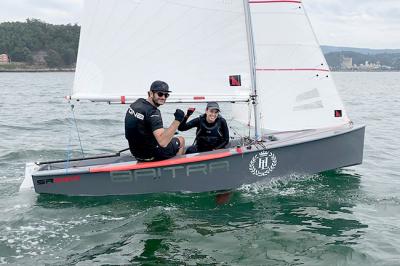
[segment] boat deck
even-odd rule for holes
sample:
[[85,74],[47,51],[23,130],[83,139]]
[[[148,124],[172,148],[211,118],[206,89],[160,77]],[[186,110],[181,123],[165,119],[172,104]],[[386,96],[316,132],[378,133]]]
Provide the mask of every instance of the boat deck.
[[[270,132],[262,136],[263,142],[255,142],[254,140],[247,138],[235,139],[231,141],[226,149],[215,151],[193,154],[175,156],[174,159],[185,158],[197,156],[201,156],[205,154],[212,154],[230,150],[231,148],[250,147],[248,149],[266,149],[281,145],[291,144],[303,140],[306,138],[310,138],[323,135],[332,134],[332,129],[320,129],[318,130],[313,129],[309,130],[290,131],[280,132]],[[44,162],[37,163],[39,166],[38,172],[51,170],[74,169],[85,167],[121,164],[128,163],[138,163],[128,150],[126,154],[113,154],[96,156],[94,157],[80,158],[62,161]],[[343,131],[342,127],[339,131]],[[147,162],[139,162],[145,164]]]

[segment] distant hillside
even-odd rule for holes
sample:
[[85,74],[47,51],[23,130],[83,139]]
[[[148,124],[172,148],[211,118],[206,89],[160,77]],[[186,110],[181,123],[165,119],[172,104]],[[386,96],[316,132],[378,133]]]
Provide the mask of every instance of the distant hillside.
[[343,47],[331,46],[321,45],[321,48],[324,54],[326,54],[334,52],[345,52],[343,51],[349,52],[353,52],[361,54],[368,55],[385,54],[383,53],[389,54],[400,53],[400,49],[377,49],[361,48],[347,47]]
[[[343,51],[339,52],[331,52],[324,55],[330,68],[334,70],[396,70],[400,70],[400,52],[396,53],[390,53],[368,54],[364,54],[351,51]],[[351,66],[344,64],[345,59],[351,60]]]
[[[79,40],[80,29],[80,25],[54,25],[46,23],[36,19],[27,19],[27,22],[10,22],[0,23],[0,54],[7,54],[13,64],[0,64],[1,69],[7,69],[20,68],[33,70],[39,68],[66,68],[73,69],[76,64]],[[330,67],[334,70],[341,70],[345,69],[358,70],[357,66],[362,65],[360,70],[400,70],[400,49],[374,49],[349,47],[321,46],[323,52]],[[366,67],[366,61],[371,65]]]
[[0,54],[7,54],[12,62],[21,62],[33,65],[39,65],[52,68],[63,67],[73,67],[76,63],[79,40],[80,26],[76,25],[54,25],[46,23],[36,19],[27,19],[27,22],[8,22],[0,23]]

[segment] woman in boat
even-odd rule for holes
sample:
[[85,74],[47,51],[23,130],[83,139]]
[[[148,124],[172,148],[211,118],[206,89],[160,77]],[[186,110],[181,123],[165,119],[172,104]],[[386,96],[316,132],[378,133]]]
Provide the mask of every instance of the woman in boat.
[[226,120],[220,115],[220,109],[218,103],[214,102],[208,102],[206,109],[205,114],[198,116],[200,117],[195,118],[188,122],[187,121],[190,116],[194,111],[194,109],[188,109],[187,113],[182,122],[179,126],[177,130],[185,131],[195,127],[197,128],[196,133],[196,137],[193,145],[187,149],[186,154],[209,151],[225,148],[229,142],[229,131]]

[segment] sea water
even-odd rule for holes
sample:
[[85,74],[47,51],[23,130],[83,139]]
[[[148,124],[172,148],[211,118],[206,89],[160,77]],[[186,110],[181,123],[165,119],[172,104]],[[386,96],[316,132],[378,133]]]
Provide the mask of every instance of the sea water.
[[[25,162],[80,157],[82,150],[86,154],[110,153],[127,148],[123,122],[127,105],[109,105],[102,103],[75,103],[73,110],[77,124],[72,123],[72,108],[62,97],[70,94],[74,73],[0,73],[0,263],[20,265],[198,265],[400,265],[400,72],[379,73],[332,73],[349,115],[356,124],[367,124],[363,165],[307,176],[295,176],[272,183],[244,186],[235,192],[227,204],[217,205],[214,193],[186,194],[156,194],[141,196],[103,197],[75,197],[38,195],[33,192],[18,193],[18,189],[23,179]],[[168,125],[172,121],[174,108],[162,107],[164,124]],[[223,105],[222,113],[229,121],[229,106]],[[194,132],[185,132],[188,142],[193,141]],[[204,111],[204,106],[198,105],[198,114]],[[143,88],[144,97],[148,89]],[[189,105],[181,105],[185,110]]]

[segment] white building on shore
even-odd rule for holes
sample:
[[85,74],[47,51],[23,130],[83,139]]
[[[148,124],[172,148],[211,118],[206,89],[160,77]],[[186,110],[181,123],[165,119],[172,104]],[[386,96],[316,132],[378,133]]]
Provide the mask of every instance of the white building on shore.
[[341,68],[344,69],[351,69],[353,68],[353,64],[352,59],[351,57],[342,57]]
[[0,64],[8,64],[10,62],[9,58],[7,54],[0,54]]

